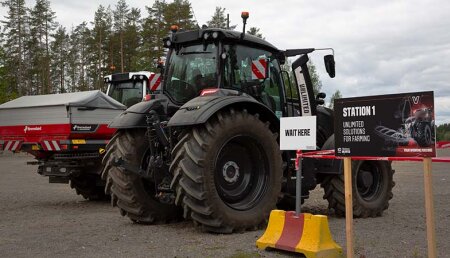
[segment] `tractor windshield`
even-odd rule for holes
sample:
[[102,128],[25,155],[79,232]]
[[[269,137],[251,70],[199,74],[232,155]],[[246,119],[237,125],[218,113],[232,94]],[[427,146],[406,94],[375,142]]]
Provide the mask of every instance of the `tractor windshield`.
[[131,81],[112,82],[108,91],[108,95],[114,99],[129,107],[141,101],[143,97],[143,83],[140,81],[133,81],[129,80]]
[[217,46],[213,44],[204,45],[200,44],[198,45],[194,45],[182,47],[177,51],[173,50],[169,59],[167,77],[165,84],[165,92],[177,102],[182,103],[186,102],[195,97],[200,95],[201,91],[206,88],[214,88],[218,87],[217,78]]

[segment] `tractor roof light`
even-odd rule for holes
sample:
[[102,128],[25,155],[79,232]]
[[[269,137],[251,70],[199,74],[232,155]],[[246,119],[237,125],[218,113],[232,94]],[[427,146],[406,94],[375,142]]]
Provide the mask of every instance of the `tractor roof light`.
[[210,36],[208,32],[204,33],[203,36],[204,40],[207,40],[209,37]]
[[172,25],[170,26],[170,30],[172,33],[176,33],[179,29],[180,28],[176,25]]
[[243,20],[243,30],[241,34],[241,38],[242,40],[245,34],[245,32],[246,22],[249,17],[249,12],[243,12],[241,13],[241,17]]
[[217,39],[219,36],[219,32],[216,31],[212,33],[212,37],[213,39]]

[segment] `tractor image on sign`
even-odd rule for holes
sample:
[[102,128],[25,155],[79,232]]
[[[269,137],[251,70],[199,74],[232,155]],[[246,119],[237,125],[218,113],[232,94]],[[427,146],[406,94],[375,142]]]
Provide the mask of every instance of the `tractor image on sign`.
[[[314,95],[308,67],[308,54],[315,52],[314,48],[281,50],[264,40],[244,33],[248,13],[243,13],[244,25],[243,32],[212,28],[208,28],[192,31],[178,31],[174,26],[169,37],[164,40],[164,45],[168,50],[161,89],[151,100],[134,105],[113,120],[109,127],[118,129],[107,147],[102,175],[107,182],[106,191],[111,194],[112,204],[118,207],[123,215],[138,223],[160,223],[178,219],[182,216],[190,219],[207,231],[225,233],[256,229],[266,224],[270,213],[278,204],[292,207],[295,199],[295,151],[279,151],[280,117],[311,115],[317,116],[317,136],[316,149],[334,149],[333,111],[323,106],[325,94]],[[362,179],[373,174],[383,173],[383,180],[364,180],[370,184],[366,189],[378,189],[383,192],[357,194],[355,217],[380,216],[392,195],[392,171],[390,163],[381,161],[361,161],[356,163],[354,174]],[[310,191],[320,184],[325,188],[325,196],[338,216],[345,212],[341,165],[338,161],[325,162],[309,159],[303,162],[302,200],[308,198]],[[287,57],[300,56],[292,65],[296,85],[284,84],[291,81],[281,67]],[[325,58],[325,65],[330,76],[334,78],[334,57],[328,54]],[[256,77],[254,67],[260,72]]]

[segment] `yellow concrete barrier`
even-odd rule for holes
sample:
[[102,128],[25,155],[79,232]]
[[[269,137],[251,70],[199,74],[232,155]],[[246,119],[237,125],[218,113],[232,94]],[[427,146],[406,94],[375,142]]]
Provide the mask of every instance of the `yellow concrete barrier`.
[[291,211],[286,212],[281,210],[273,210],[270,215],[268,226],[263,236],[256,241],[257,247],[261,249],[272,248],[300,253],[304,254],[307,258],[332,258],[343,257],[342,253],[342,249],[332,238],[328,223],[327,216],[321,215],[315,215],[304,213],[297,216]]

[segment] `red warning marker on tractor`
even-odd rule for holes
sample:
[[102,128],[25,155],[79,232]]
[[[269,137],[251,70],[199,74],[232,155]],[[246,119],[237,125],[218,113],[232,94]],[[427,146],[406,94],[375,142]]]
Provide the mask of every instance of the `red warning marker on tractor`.
[[161,77],[160,75],[162,74],[156,74],[154,73],[150,75],[149,82],[150,82],[149,85],[152,92],[158,90],[160,90]]
[[251,68],[252,72],[252,80],[261,79],[267,78],[266,77],[267,63],[266,59],[261,59],[253,61],[252,62]]

